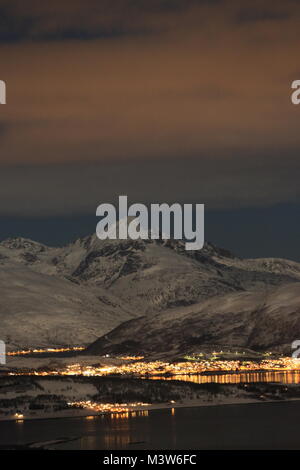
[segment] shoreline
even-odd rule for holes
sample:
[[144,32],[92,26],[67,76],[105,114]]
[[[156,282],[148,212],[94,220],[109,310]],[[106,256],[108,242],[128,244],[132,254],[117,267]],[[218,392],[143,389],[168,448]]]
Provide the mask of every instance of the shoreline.
[[89,375],[83,374],[62,374],[58,372],[45,374],[41,373],[27,372],[18,372],[14,369],[8,370],[10,369],[4,370],[0,368],[0,377],[16,377],[20,376],[36,378],[43,377],[54,377],[59,378],[74,377],[81,378],[79,377],[90,378],[99,378],[103,377],[108,378],[126,378],[133,379],[131,378],[153,380],[161,379],[176,380],[176,376],[201,376],[205,377],[216,376],[227,376],[249,374],[279,373],[290,373],[295,374],[300,373],[300,367],[291,369],[283,368],[276,368],[245,369],[231,370],[216,370],[210,369],[197,372],[180,372],[172,374],[166,373],[148,374],[98,374]]
[[178,408],[209,407],[240,405],[259,404],[278,403],[287,403],[296,401],[300,401],[300,398],[294,398],[283,400],[264,400],[244,398],[239,398],[237,399],[230,399],[212,403],[194,400],[183,402],[185,403],[166,403],[154,404],[147,406],[128,407],[128,410],[120,412],[97,412],[87,411],[83,409],[76,409],[65,410],[58,414],[50,413],[38,416],[25,417],[17,419],[13,416],[4,418],[0,417],[0,423],[13,422],[21,424],[26,421],[45,420],[75,418],[92,418],[90,419],[108,417],[112,415],[119,415],[137,412],[145,412],[157,410],[168,409],[170,410]]

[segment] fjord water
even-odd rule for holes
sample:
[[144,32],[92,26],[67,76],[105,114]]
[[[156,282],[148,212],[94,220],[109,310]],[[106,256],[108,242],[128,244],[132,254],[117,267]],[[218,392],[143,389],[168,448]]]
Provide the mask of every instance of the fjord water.
[[118,417],[102,416],[83,418],[54,419],[50,420],[35,420],[20,422],[0,422],[0,447],[11,444],[18,445],[33,442],[43,442],[62,439],[63,443],[49,446],[48,448],[62,449],[101,450],[172,449],[300,449],[299,421],[300,401],[288,402],[246,404],[154,410],[141,413],[123,414]]

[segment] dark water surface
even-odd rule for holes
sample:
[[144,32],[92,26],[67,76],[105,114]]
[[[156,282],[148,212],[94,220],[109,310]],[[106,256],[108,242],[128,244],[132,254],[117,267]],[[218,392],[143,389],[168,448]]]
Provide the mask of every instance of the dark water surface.
[[0,445],[17,444],[65,439],[66,442],[49,447],[59,449],[113,449],[265,449],[300,449],[300,435],[299,431],[300,409],[300,402],[286,402],[233,405],[155,410],[147,412],[120,415],[118,418],[109,416],[99,416],[92,418],[73,418],[45,420],[36,420],[20,422],[0,422]]

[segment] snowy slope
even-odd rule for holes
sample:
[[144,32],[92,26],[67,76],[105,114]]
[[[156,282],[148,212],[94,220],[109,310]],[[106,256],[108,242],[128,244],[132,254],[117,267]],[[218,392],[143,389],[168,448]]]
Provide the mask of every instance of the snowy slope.
[[1,323],[0,338],[15,346],[28,346],[72,344],[88,344],[124,321],[144,315],[152,315],[170,310],[173,316],[174,309],[196,304],[229,293],[266,290],[278,285],[300,281],[300,263],[284,260],[243,260],[235,257],[229,252],[207,243],[202,251],[186,252],[183,243],[178,241],[118,240],[101,241],[93,235],[79,239],[65,247],[55,248],[21,238],[9,239],[0,243],[0,311]]
[[28,348],[38,346],[83,345],[88,343],[99,336],[126,319],[133,318],[130,314],[124,310],[118,301],[100,290],[97,294],[67,280],[35,272],[23,266],[0,268],[0,337],[9,345],[9,349],[14,349],[22,347]]
[[159,352],[170,356],[190,352],[198,352],[204,349],[244,348],[261,351],[278,350],[291,355],[291,343],[295,340],[300,339],[300,282],[266,290],[233,293],[213,298],[199,304],[184,308],[171,310],[158,314],[151,318],[145,316],[135,320],[131,320],[121,325],[107,335],[101,338],[88,348],[87,354],[119,353],[130,352],[152,354]]

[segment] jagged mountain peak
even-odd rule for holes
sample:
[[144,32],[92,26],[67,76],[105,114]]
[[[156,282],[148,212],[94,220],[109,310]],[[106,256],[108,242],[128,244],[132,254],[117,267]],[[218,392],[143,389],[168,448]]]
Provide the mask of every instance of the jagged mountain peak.
[[41,252],[44,251],[49,248],[47,246],[43,244],[26,238],[20,237],[12,237],[4,240],[0,243],[1,248],[2,247],[7,248],[14,250],[29,250],[37,252]]
[[[13,272],[17,282],[14,288],[15,295],[7,297],[0,310],[6,317],[6,325],[2,325],[13,338],[15,324],[5,312],[16,312],[16,296],[20,299],[21,310],[25,322],[27,314],[34,311],[38,317],[38,313],[31,305],[45,305],[44,294],[40,287],[45,281],[47,275],[47,296],[54,299],[58,295],[60,307],[64,309],[66,323],[73,325],[72,319],[74,314],[73,304],[69,296],[78,285],[77,312],[82,312],[75,322],[78,328],[81,320],[83,329],[86,321],[84,312],[87,308],[87,297],[90,303],[89,312],[94,312],[101,321],[95,320],[95,329],[93,335],[99,336],[123,321],[144,315],[151,316],[163,311],[172,311],[176,308],[184,308],[224,294],[247,291],[260,291],[275,286],[300,280],[300,263],[283,260],[244,260],[236,257],[229,252],[207,242],[201,251],[186,251],[184,242],[179,240],[99,240],[95,233],[62,247],[54,248],[19,237],[6,240],[0,244],[0,268],[3,298],[7,288],[6,280],[8,272]],[[53,315],[50,329],[55,328],[55,323],[60,324],[60,310],[56,310],[56,303],[49,301],[49,312]],[[63,283],[66,287],[66,295],[56,287]],[[45,332],[44,342],[54,336]],[[63,335],[69,340],[71,335],[66,331]],[[87,332],[86,343],[91,339]],[[109,313],[104,305],[109,305]],[[73,331],[73,340],[77,334]],[[30,339],[26,338],[26,345]]]

